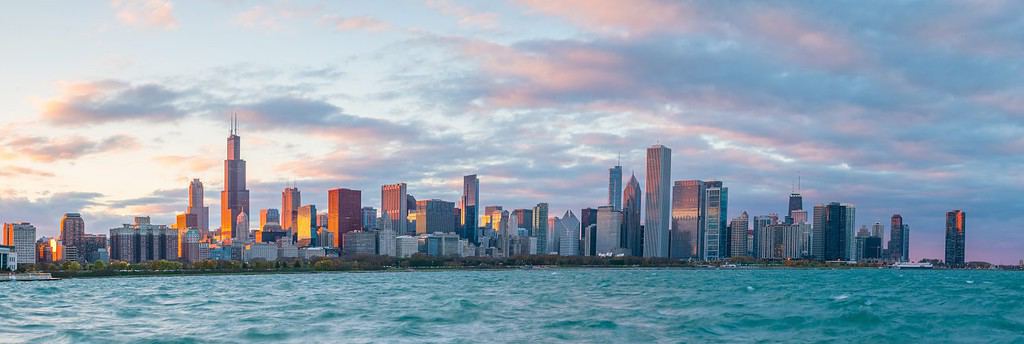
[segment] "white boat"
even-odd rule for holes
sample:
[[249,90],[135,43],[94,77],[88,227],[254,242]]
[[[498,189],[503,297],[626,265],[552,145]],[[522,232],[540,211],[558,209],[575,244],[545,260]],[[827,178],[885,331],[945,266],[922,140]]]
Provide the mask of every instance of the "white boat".
[[914,263],[904,262],[902,263],[894,263],[891,267],[895,269],[932,269],[934,264],[928,263]]

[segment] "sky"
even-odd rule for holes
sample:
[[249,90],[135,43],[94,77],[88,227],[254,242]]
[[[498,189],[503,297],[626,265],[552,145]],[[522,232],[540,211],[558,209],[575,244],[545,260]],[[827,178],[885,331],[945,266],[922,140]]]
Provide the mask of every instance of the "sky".
[[857,206],[857,227],[883,222],[899,212],[911,227],[911,259],[943,258],[945,212],[962,208],[967,214],[967,260],[1014,264],[1024,257],[1024,69],[1024,1],[596,1],[283,1],[118,1],[28,2],[6,5],[0,20],[0,222],[31,221],[42,235],[53,236],[62,213],[83,212],[88,233],[104,233],[137,215],[150,215],[155,223],[169,223],[186,207],[186,188],[193,177],[204,181],[212,225],[217,223],[230,114],[237,113],[253,209],[281,207],[281,189],[293,182],[302,192],[303,202],[325,207],[327,190],[338,186],[363,190],[362,204],[379,207],[381,184],[403,182],[417,199],[459,200],[462,175],[479,174],[482,204],[521,209],[548,201],[552,216],[607,203],[607,171],[620,158],[627,180],[632,171],[644,186],[645,148],[656,143],[672,148],[672,179],[722,180],[730,190],[729,216],[783,213],[798,175],[807,210],[819,203],[844,202]]

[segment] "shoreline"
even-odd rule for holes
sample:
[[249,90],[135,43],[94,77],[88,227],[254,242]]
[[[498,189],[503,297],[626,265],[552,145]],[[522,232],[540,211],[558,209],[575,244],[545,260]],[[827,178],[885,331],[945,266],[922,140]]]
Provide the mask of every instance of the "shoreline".
[[[166,271],[105,271],[101,273],[79,272],[75,273],[59,272],[51,272],[54,278],[65,279],[129,278],[154,277],[213,276],[248,275],[306,274],[327,273],[387,273],[422,272],[479,271],[549,270],[598,269],[621,270],[770,270],[900,270],[886,267],[842,266],[751,266],[729,267],[701,266],[640,266],[576,265],[518,265],[502,267],[417,267],[370,269],[336,270],[299,269],[249,270],[188,270]],[[1009,269],[906,269],[902,270],[962,271],[1022,271]]]

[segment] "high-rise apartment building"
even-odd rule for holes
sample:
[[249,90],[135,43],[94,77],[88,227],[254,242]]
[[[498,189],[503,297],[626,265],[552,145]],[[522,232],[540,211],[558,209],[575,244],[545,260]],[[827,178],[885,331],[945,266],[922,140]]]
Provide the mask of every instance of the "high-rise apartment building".
[[17,264],[18,266],[36,263],[36,228],[29,223],[25,222],[19,223],[5,223],[3,229],[3,245],[14,247],[14,251],[17,256]]
[[646,183],[644,247],[643,251],[644,257],[669,257],[669,235],[671,212],[671,149],[662,145],[656,145],[647,148],[646,171]]
[[747,212],[743,211],[741,215],[735,218],[730,222],[729,231],[731,232],[730,257],[736,257],[747,256],[748,246],[749,245],[747,241],[748,237],[747,234],[749,226],[749,218]]
[[83,239],[85,232],[85,222],[79,213],[65,213],[60,222],[60,240],[65,247],[70,247],[81,248]]
[[954,210],[946,213],[945,253],[945,262],[948,266],[955,267],[962,267],[966,264],[965,249],[966,213],[961,210]]
[[909,225],[904,223],[903,218],[900,214],[895,214],[891,217],[890,226],[890,239],[888,245],[889,258],[895,261],[901,262],[905,262],[909,261]]

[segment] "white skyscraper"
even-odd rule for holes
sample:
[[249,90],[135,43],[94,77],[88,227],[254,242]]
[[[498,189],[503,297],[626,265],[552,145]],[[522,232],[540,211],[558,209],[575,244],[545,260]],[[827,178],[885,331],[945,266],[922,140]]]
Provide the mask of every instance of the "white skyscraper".
[[669,249],[669,233],[671,206],[670,200],[671,192],[671,149],[660,144],[647,148],[647,161],[645,211],[644,246],[643,253],[644,257],[667,257]]

